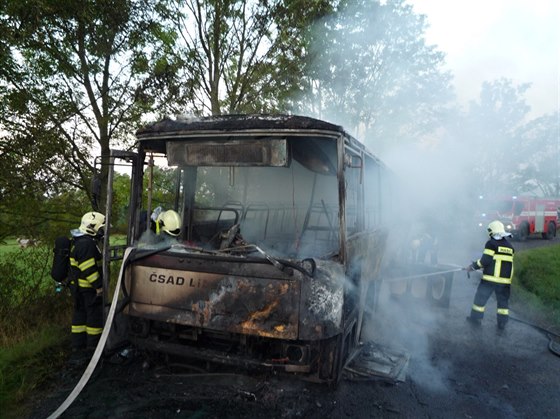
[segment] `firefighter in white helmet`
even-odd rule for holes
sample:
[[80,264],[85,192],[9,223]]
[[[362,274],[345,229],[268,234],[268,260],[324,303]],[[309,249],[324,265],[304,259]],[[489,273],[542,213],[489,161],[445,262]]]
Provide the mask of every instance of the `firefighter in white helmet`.
[[499,221],[492,221],[487,228],[489,240],[486,242],[482,257],[465,268],[468,272],[479,269],[482,269],[483,274],[475,295],[471,312],[467,319],[473,325],[480,325],[484,315],[486,302],[494,291],[497,301],[497,325],[499,330],[503,330],[507,323],[509,316],[509,304],[510,290],[514,269],[513,265],[514,253],[514,248],[506,238],[512,235],[506,232],[503,224]]
[[162,211],[157,217],[156,220],[156,234],[160,234],[162,232],[172,237],[176,237],[180,234],[181,228],[181,220],[179,215],[176,211],[172,210]]
[[182,223],[180,215],[175,210],[167,210],[165,211],[159,206],[155,208],[150,217],[150,227],[142,237],[141,242],[148,245],[157,245],[163,242],[171,242],[176,241],[179,237],[181,230]]
[[80,227],[71,231],[73,243],[70,249],[70,285],[74,298],[74,311],[72,321],[72,350],[87,349],[95,349],[103,329],[103,302],[102,295],[103,291],[102,270],[101,266],[102,256],[97,241],[104,236],[105,216],[98,212],[88,212],[82,216]]

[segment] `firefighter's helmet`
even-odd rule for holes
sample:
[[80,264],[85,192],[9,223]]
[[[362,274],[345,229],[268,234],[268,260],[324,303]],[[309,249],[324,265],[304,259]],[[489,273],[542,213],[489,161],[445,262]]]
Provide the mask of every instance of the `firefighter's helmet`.
[[103,229],[105,225],[105,217],[102,213],[92,211],[87,213],[83,215],[79,229],[82,233],[87,234],[93,236],[103,235]]
[[490,223],[487,228],[488,233],[490,237],[497,235],[503,236],[507,235],[503,223],[497,220],[495,220]]
[[176,211],[172,210],[167,210],[159,214],[156,221],[156,231],[159,235],[160,230],[172,236],[178,236],[180,232],[181,226],[181,220],[179,215]]

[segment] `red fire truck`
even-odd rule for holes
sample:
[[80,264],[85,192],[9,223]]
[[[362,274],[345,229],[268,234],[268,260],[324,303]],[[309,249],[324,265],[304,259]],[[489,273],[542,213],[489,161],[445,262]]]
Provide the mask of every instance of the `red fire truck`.
[[556,235],[560,213],[560,199],[554,199],[530,197],[520,197],[514,196],[509,198],[489,199],[485,199],[481,198],[480,203],[478,216],[479,220],[479,226],[484,227],[493,220],[499,220],[504,224],[506,231],[511,232],[514,238],[521,241],[525,240],[531,235],[540,233],[543,239],[553,239]]

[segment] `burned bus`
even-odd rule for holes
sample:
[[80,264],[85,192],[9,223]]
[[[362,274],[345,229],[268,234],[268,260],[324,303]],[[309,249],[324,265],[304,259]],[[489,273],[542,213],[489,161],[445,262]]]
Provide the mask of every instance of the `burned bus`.
[[[341,127],[318,119],[289,115],[229,115],[161,121],[137,131],[138,150],[134,153],[113,151],[112,158],[123,158],[133,162],[128,246],[134,249],[134,255],[126,261],[122,289],[125,304],[122,312],[128,323],[128,339],[141,348],[234,366],[264,368],[296,374],[315,382],[336,382],[359,343],[369,285],[378,279],[387,233],[383,227],[391,210],[386,192],[390,174],[379,160]],[[155,244],[144,241],[150,215],[157,206],[176,211],[181,216],[182,227],[176,239]],[[153,188],[154,166],[163,165],[166,174],[172,172],[173,185],[166,190],[166,202],[158,202]]]

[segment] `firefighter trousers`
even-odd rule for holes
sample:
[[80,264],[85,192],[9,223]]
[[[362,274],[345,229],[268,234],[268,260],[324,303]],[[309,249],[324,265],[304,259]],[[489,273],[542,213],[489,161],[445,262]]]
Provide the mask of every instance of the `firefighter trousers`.
[[95,289],[78,289],[74,294],[74,309],[72,321],[72,348],[77,349],[88,348],[92,349],[96,347],[103,329],[103,298],[96,295]]
[[480,320],[484,317],[485,307],[488,300],[493,292],[495,293],[497,304],[497,324],[500,329],[504,328],[509,318],[509,308],[510,284],[502,284],[484,280],[482,279],[478,286],[471,311],[471,318],[478,320]]

